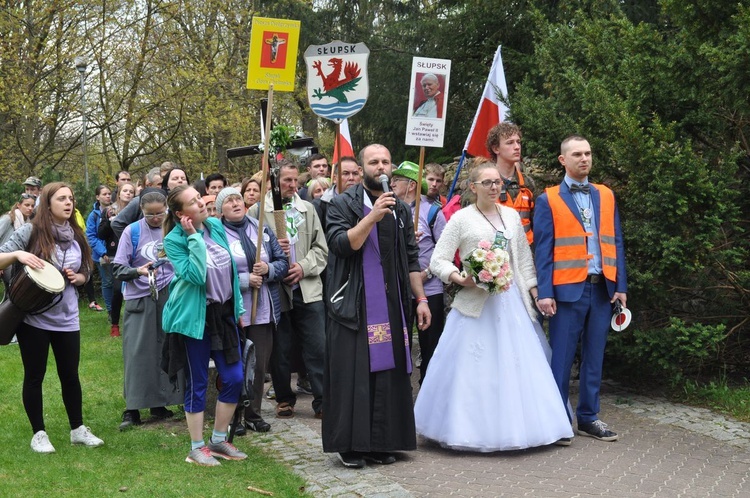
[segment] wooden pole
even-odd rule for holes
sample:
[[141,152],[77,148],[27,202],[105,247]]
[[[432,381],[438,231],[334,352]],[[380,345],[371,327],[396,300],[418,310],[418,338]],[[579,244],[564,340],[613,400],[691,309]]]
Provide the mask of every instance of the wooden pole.
[[341,123],[337,121],[336,128],[336,148],[338,152],[338,157],[336,163],[336,187],[335,191],[341,194],[343,185],[342,184],[342,175],[340,166],[340,162],[342,154],[341,133]]
[[424,162],[425,151],[425,147],[421,145],[420,152],[417,184],[416,191],[415,207],[414,218],[414,225],[415,233],[419,232],[419,216],[421,200],[422,183]]
[[[261,262],[261,250],[263,239],[263,232],[265,213],[265,203],[269,173],[270,126],[272,113],[273,99],[273,84],[270,84],[268,92],[268,102],[265,126],[265,135],[262,166],[262,172],[261,193],[259,205],[259,215],[258,213],[259,227],[256,248],[256,254],[255,263]],[[259,289],[253,288],[253,294],[251,316],[251,324],[255,323],[256,318]],[[251,267],[250,272],[253,272]]]

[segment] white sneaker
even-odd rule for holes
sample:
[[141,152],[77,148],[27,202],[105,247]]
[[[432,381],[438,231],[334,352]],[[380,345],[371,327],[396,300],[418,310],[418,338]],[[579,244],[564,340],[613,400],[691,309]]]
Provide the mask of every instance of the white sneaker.
[[100,439],[98,437],[94,436],[88,427],[82,425],[76,429],[70,431],[71,439],[71,444],[80,444],[91,447],[96,447],[101,446],[105,443]]
[[44,430],[35,433],[31,441],[31,446],[32,450],[38,453],[53,453],[56,451],[51,443],[47,434]]

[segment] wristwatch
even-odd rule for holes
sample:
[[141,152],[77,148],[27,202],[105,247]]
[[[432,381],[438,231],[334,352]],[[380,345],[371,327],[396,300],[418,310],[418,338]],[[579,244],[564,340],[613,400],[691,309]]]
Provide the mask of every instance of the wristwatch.
[[425,269],[427,279],[431,279],[434,276],[428,266],[428,268]]

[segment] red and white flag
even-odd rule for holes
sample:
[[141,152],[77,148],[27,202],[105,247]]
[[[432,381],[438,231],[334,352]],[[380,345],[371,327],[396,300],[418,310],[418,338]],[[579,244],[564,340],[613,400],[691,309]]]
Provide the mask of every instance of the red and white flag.
[[339,153],[338,146],[339,140],[335,140],[334,151],[332,161],[332,163],[338,164],[339,157],[354,156],[354,153],[347,119],[344,119],[340,124],[340,131],[341,153]]
[[485,146],[487,136],[490,129],[500,122],[506,119],[509,108],[497,98],[499,93],[506,99],[508,94],[501,53],[501,47],[498,46],[483,94],[463,150],[474,156],[487,156],[488,152]]

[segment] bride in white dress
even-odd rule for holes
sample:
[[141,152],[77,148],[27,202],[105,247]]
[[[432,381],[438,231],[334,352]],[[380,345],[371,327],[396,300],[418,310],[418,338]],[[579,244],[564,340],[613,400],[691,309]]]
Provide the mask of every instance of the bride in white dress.
[[[442,334],[419,392],[415,406],[416,427],[419,434],[452,449],[485,452],[520,449],[550,444],[573,437],[570,421],[551,372],[546,354],[550,349],[536,318],[534,303],[537,293],[533,259],[518,214],[515,210],[496,204],[502,180],[494,164],[484,162],[472,171],[470,188],[477,194],[477,203],[461,210],[452,216],[434,250],[430,270],[445,282],[452,282],[462,287],[455,297]],[[475,284],[472,276],[463,274],[453,265],[454,254],[458,249],[462,262],[483,240],[508,250],[513,277],[509,289],[493,296]]]

